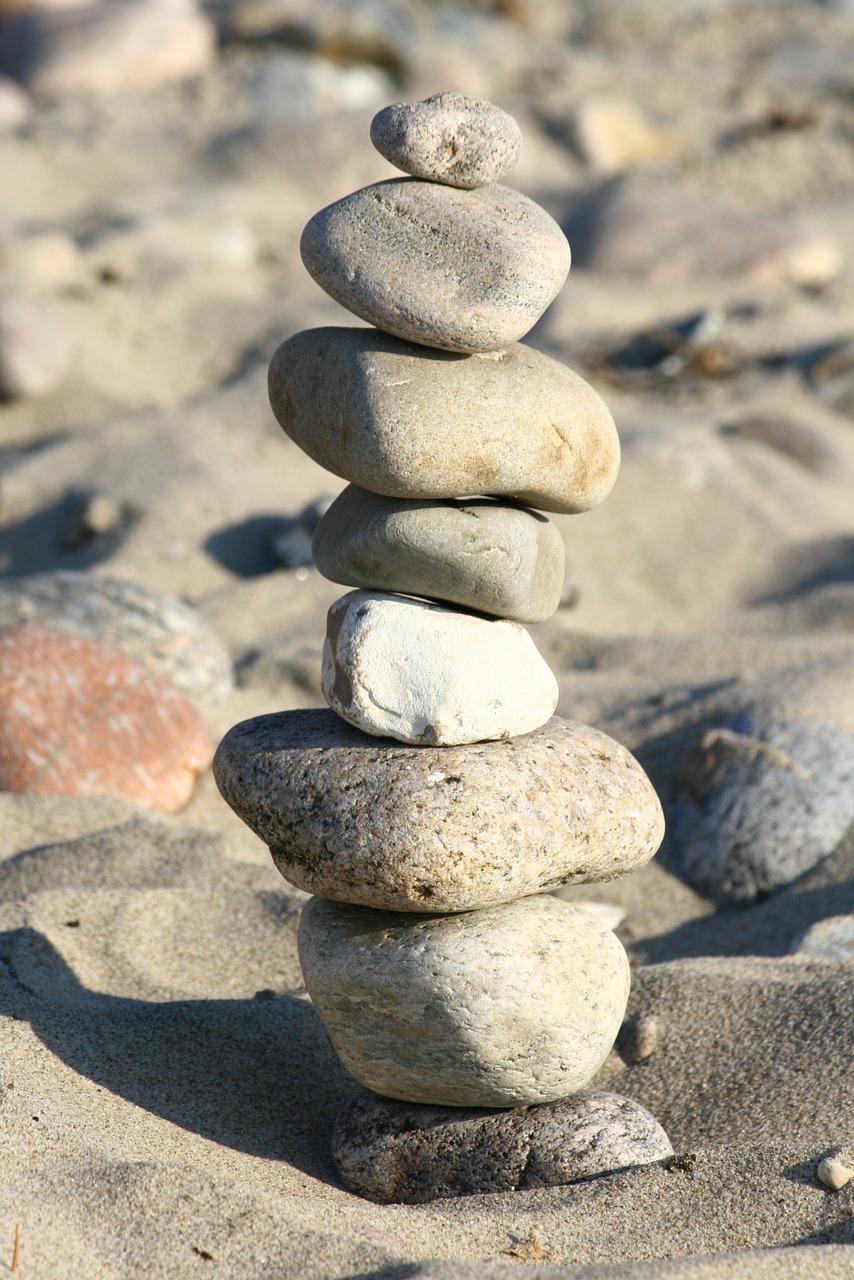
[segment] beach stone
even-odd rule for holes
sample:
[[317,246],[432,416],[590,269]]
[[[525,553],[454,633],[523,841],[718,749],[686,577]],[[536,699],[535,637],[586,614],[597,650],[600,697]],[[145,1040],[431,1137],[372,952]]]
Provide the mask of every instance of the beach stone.
[[380,912],[314,897],[303,910],[298,937],[300,963],[311,1000],[343,1064],[364,1086],[389,1097],[444,1106],[502,1107],[553,1101],[580,1090],[590,1081],[610,1050],[624,1012],[630,984],[628,960],[620,942],[585,913],[549,896],[534,896],[472,912],[415,919],[410,915]]
[[183,807],[191,796],[197,776],[209,765],[212,749],[207,729],[183,692],[122,653],[87,638],[40,627],[21,627],[0,631],[0,789],[42,795],[121,795],[149,808],[173,812]]
[[619,467],[619,442],[612,417],[600,397],[583,379],[555,360],[519,343],[491,356],[464,357],[425,350],[373,330],[328,327],[299,332],[278,348],[269,367],[269,391],[274,414],[286,433],[320,465],[371,492],[398,498],[452,498],[477,494],[508,497],[538,509],[569,513],[587,510],[601,502],[612,489]]
[[373,119],[370,134],[373,145],[393,165],[414,177],[466,189],[497,182],[512,169],[518,158],[522,143],[521,130],[512,116],[487,101],[456,92],[443,92],[420,102],[393,104],[382,109]]
[[788,720],[753,714],[746,708],[729,721],[708,730],[687,751],[677,771],[678,793],[668,812],[672,845],[685,876],[700,892],[719,902],[747,901],[785,885],[807,871],[837,846],[854,820],[854,734],[832,723]]
[[358,1095],[339,1114],[332,1133],[332,1153],[338,1172],[349,1189],[373,1202],[418,1204],[445,1197],[538,1188],[565,1184],[664,1159],[674,1153],[668,1138],[656,1120],[636,1102],[613,1093],[590,1092],[549,1104],[499,1111],[440,1108],[396,1101],[369,1094]]
[[596,94],[584,99],[577,107],[573,123],[573,138],[576,148],[585,162],[600,173],[615,174],[647,161],[659,159],[672,154],[678,149],[675,139],[654,128],[635,104],[623,98],[609,94]]
[[71,364],[72,346],[64,324],[51,308],[25,294],[9,292],[0,296],[0,399],[47,395],[63,380]]
[[854,915],[839,915],[819,920],[794,941],[790,949],[791,954],[810,960],[822,960],[831,963],[854,962]]
[[28,121],[32,114],[33,106],[28,96],[16,82],[8,77],[0,75],[0,131],[10,131],[18,128]]
[[85,261],[72,237],[61,231],[25,228],[15,229],[0,235],[0,279],[11,281],[14,287],[57,288],[82,282],[86,269]]
[[595,729],[556,718],[530,735],[464,747],[411,747],[366,736],[328,711],[306,710],[261,716],[234,726],[219,745],[213,771],[224,800],[269,847],[284,878],[311,893],[377,908],[408,911],[467,911],[569,883],[614,879],[649,861],[662,839],[663,821],[657,797],[643,771],[624,748]]
[[854,1177],[854,1159],[845,1152],[837,1150],[822,1159],[818,1164],[816,1172],[820,1182],[831,1190],[838,1191],[845,1187]]
[[0,627],[35,625],[72,633],[103,643],[146,665],[153,672],[169,680],[192,699],[219,701],[229,695],[234,685],[233,667],[228,652],[196,609],[173,596],[137,582],[69,570],[0,581]]
[[119,4],[98,4],[57,9],[38,9],[11,17],[0,29],[0,70],[18,80],[37,98],[51,99],[77,93],[108,95],[149,91],[173,82],[202,75],[213,65],[216,47],[215,30],[210,18],[191,7],[171,6],[137,0],[126,0]]
[[325,577],[343,584],[370,589],[396,591],[452,603],[519,622],[534,623],[550,618],[560,603],[565,571],[564,544],[555,524],[531,510],[485,499],[473,499],[466,502],[391,499],[351,485],[341,493],[317,525],[312,544],[314,563]]
[[570,267],[570,248],[559,226],[541,207],[514,190],[496,184],[469,191],[411,178],[385,181],[358,190],[317,213],[306,226],[300,244],[304,265],[317,283],[339,303],[369,323],[404,340],[455,352],[496,352],[521,338],[537,321],[563,285]]
[[322,670],[322,687],[327,703],[336,714],[370,734],[396,739],[414,745],[446,746],[513,737],[541,727],[552,715],[558,700],[558,683],[525,629],[513,622],[483,618],[389,593],[354,591],[339,600],[329,609]]

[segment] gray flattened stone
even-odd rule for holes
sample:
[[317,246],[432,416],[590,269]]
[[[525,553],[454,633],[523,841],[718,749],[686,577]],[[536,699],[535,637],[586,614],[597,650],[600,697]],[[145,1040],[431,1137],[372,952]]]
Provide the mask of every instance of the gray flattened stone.
[[374,494],[407,499],[447,499],[479,494],[507,497],[538,509],[567,513],[587,511],[608,496],[619,470],[620,450],[614,419],[595,390],[566,366],[520,343],[492,356],[462,356],[430,351],[371,329],[326,327],[299,332],[277,348],[269,369],[270,401],[277,420],[291,439],[321,466]]
[[102,642],[143,663],[157,674],[167,678],[191,698],[221,700],[231,692],[235,681],[230,656],[206,622],[192,606],[172,596],[131,580],[93,576],[85,572],[58,571],[5,581],[0,586],[0,628],[32,625],[55,628]]
[[548,619],[559,606],[565,573],[565,557],[562,537],[554,524],[535,511],[486,499],[473,499],[466,502],[393,499],[350,485],[339,495],[318,524],[311,544],[315,565],[325,577],[342,584],[367,589],[394,591],[450,603],[521,623],[536,623]]
[[590,1092],[552,1103],[509,1110],[451,1109],[397,1101],[370,1094],[357,1095],[339,1114],[332,1133],[332,1155],[339,1173],[349,1190],[375,1202],[416,1204],[453,1196],[531,1189],[565,1184],[661,1160],[674,1153],[668,1137],[653,1116],[634,1101],[612,1093]]
[[550,896],[535,896],[468,913],[415,918],[314,898],[303,909],[298,938],[300,962],[307,989],[335,1049],[347,1069],[367,1088],[389,1097],[444,1106],[503,1107],[553,1101],[584,1088],[607,1057],[622,1020],[630,985],[629,961],[618,939],[581,910]]
[[393,165],[414,177],[466,189],[497,182],[514,167],[519,155],[522,141],[521,130],[513,117],[485,99],[473,98],[458,92],[443,92],[419,102],[393,104],[382,109],[372,120],[370,134],[374,147]]
[[539,206],[513,189],[492,185],[469,191],[411,178],[381,182],[361,189],[318,212],[305,227],[300,245],[303,263],[316,282],[340,304],[375,327],[409,341],[454,352],[493,352],[518,340],[532,328],[562,287],[570,267],[570,248],[558,224]]
[[463,912],[571,883],[614,879],[648,862],[663,836],[663,817],[656,792],[630,752],[598,730],[554,717],[540,729],[522,737],[459,747],[414,747],[366,735],[325,709],[266,715],[237,724],[222,740],[214,761],[214,774],[225,801],[270,848],[277,866],[287,880],[310,893],[375,908],[419,912]]

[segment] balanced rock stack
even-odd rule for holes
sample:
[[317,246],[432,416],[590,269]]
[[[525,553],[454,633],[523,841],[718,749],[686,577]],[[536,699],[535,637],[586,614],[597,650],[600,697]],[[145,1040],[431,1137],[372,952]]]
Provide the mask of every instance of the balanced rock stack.
[[270,714],[235,726],[220,745],[214,768],[223,797],[266,843],[285,878],[313,894],[300,925],[300,956],[307,988],[341,1061],[368,1090],[340,1116],[333,1138],[335,1160],[348,1186],[374,1199],[419,1201],[442,1195],[562,1182],[667,1156],[671,1145],[655,1120],[629,1099],[584,1091],[609,1052],[625,1015],[630,969],[620,941],[585,911],[548,894],[556,885],[613,878],[645,863],[657,849],[663,828],[660,806],[647,777],[627,751],[595,729],[553,717],[558,685],[521,623],[543,621],[557,608],[563,580],[563,546],[556,527],[534,509],[581,513],[604,498],[615,480],[620,453],[613,420],[594,390],[564,366],[518,343],[560,289],[569,270],[569,246],[554,220],[526,197],[496,183],[515,161],[520,145],[519,125],[501,109],[457,94],[442,94],[421,103],[390,106],[374,119],[371,136],[380,152],[412,177],[372,184],[319,212],[304,230],[301,254],[310,273],[339,302],[376,328],[320,328],[295,335],[277,350],[270,369],[271,404],[282,427],[312,458],[350,482],[317,527],[313,551],[321,573],[354,589],[330,608],[322,685],[331,710]]

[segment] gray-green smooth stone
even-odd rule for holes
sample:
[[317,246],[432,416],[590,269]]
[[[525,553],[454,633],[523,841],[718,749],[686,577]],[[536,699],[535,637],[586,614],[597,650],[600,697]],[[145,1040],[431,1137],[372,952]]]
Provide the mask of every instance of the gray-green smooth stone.
[[486,499],[472,499],[466,502],[393,499],[350,485],[340,494],[316,527],[312,545],[314,561],[321,574],[335,582],[361,588],[399,592],[445,602],[524,623],[537,623],[550,617],[558,607],[564,580],[564,547],[559,531],[546,517],[526,509]]
[[318,464],[366,490],[396,498],[457,498],[480,494],[507,497],[538,509],[568,513],[586,511],[601,502],[612,489],[619,467],[619,442],[612,416],[594,389],[564,365],[520,343],[492,356],[462,356],[427,350],[375,330],[331,327],[299,332],[277,348],[269,369],[269,392],[274,414],[287,434]]
[[305,985],[335,1049],[347,1069],[366,1087],[391,1098],[446,1106],[501,1107],[553,1101],[585,1088],[603,1062],[621,1025],[630,986],[629,962],[619,940],[584,911],[551,896],[535,896],[463,914],[414,917],[314,898],[304,907],[297,940]]
[[360,189],[317,213],[304,228],[300,248],[305,267],[319,285],[349,311],[381,329],[409,341],[455,352],[493,352],[519,340],[532,328],[562,287],[570,267],[570,248],[559,226],[542,208],[518,192],[495,184],[468,190],[408,178],[385,181]]
[[573,883],[611,880],[647,863],[663,837],[662,809],[652,785],[629,751],[600,731],[555,717],[540,729],[515,738],[457,746],[414,746],[367,735],[327,710],[304,710],[260,716],[234,726],[220,743],[212,769],[224,800],[269,847],[284,878],[311,893],[376,908],[414,912],[462,912]]

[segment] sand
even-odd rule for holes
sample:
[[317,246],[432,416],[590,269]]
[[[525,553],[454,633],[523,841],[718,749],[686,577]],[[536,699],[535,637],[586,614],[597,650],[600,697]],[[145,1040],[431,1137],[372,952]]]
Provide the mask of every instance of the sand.
[[[266,364],[278,344],[298,329],[350,320],[302,271],[297,246],[303,223],[325,203],[393,172],[368,143],[370,117],[384,103],[450,88],[486,94],[521,120],[525,149],[510,182],[579,234],[575,264],[562,294],[527,340],[589,378],[613,411],[623,443],[623,468],[611,498],[587,516],[554,517],[567,546],[569,604],[531,633],[561,684],[560,714],[602,727],[638,754],[665,799],[676,791],[680,755],[695,729],[748,684],[805,711],[783,670],[814,670],[813,711],[837,725],[851,724],[854,633],[854,375],[821,376],[821,353],[854,333],[854,19],[849,6],[705,3],[666,6],[611,0],[606,4],[392,5],[372,37],[314,37],[315,53],[278,41],[226,39],[201,81],[106,99],[78,95],[38,106],[26,127],[0,135],[0,241],[50,230],[71,238],[71,257],[48,268],[0,260],[0,283],[42,300],[64,322],[76,349],[71,372],[49,395],[0,403],[0,571],[15,578],[59,568],[128,578],[187,599],[209,623],[237,664],[237,689],[223,702],[198,705],[215,739],[246,716],[317,705],[325,609],[342,591],[310,569],[278,565],[270,536],[290,516],[343,487],[286,439],[266,404]],[[854,1151],[854,972],[851,965],[791,957],[791,944],[816,919],[854,912],[854,831],[795,882],[749,905],[721,908],[682,879],[673,846],[627,880],[565,892],[624,907],[619,933],[634,966],[630,1013],[656,1017],[660,1036],[652,1057],[630,1065],[613,1051],[594,1084],[635,1097],[666,1125],[677,1159],[573,1186],[406,1206],[373,1206],[344,1190],[328,1154],[333,1116],[358,1087],[336,1059],[303,988],[295,930],[305,895],[283,882],[261,843],[228,810],[207,773],[183,813],[158,818],[122,800],[0,796],[0,1266],[26,1277],[285,1277],[295,1280],[758,1278],[854,1276],[854,1181],[837,1193],[818,1183],[816,1164],[833,1147]],[[627,99],[658,137],[616,174],[581,149],[575,120],[586,98],[606,94]],[[716,308],[719,333],[668,375],[618,354],[638,332]],[[126,514],[117,533],[67,545],[81,494],[110,497]],[[639,211],[663,198],[674,218],[669,247],[653,256]],[[812,225],[796,263],[787,249],[796,219]],[[601,229],[624,207],[636,210],[609,242]],[[246,4],[244,31],[261,18]]]

